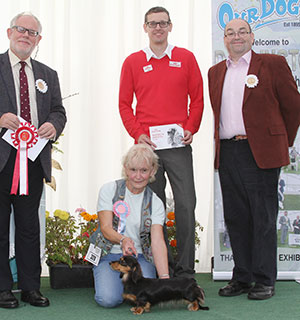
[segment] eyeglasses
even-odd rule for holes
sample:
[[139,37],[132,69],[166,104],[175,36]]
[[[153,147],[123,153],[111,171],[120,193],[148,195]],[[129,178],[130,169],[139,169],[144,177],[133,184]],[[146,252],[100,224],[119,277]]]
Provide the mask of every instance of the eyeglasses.
[[229,38],[230,39],[234,38],[237,35],[239,35],[237,36],[242,38],[247,36],[246,35],[251,33],[252,32],[248,32],[245,30],[240,30],[236,32],[232,31],[228,31],[226,35],[225,33],[225,37]]
[[162,20],[163,21],[155,22],[157,21],[152,21],[146,22],[146,25],[150,28],[156,28],[158,24],[160,27],[161,28],[165,28],[171,23],[170,21],[166,21]]
[[25,28],[20,26],[14,26],[11,28],[15,28],[19,33],[26,34],[24,33],[28,32],[28,35],[33,37],[37,37],[39,34],[39,32],[34,30]]

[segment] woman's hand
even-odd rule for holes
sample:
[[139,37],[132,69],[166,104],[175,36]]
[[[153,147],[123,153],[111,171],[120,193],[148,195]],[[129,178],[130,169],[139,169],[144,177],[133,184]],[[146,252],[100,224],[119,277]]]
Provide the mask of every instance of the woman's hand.
[[136,255],[137,257],[137,252],[132,239],[128,237],[124,237],[126,238],[121,239],[120,244],[122,251],[123,255]]

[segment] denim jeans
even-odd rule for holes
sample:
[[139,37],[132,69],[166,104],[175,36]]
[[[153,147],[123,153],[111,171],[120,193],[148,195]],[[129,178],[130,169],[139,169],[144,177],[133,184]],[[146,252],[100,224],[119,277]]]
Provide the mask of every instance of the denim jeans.
[[[123,302],[123,287],[122,280],[119,272],[114,270],[110,267],[109,262],[119,260],[123,254],[109,254],[102,257],[100,261],[98,266],[95,266],[93,270],[94,275],[95,291],[95,299],[97,303],[101,306],[110,308],[115,307],[119,305]],[[138,254],[138,262],[140,263],[144,278],[156,278],[156,271],[155,267],[151,263],[146,260],[142,254]]]

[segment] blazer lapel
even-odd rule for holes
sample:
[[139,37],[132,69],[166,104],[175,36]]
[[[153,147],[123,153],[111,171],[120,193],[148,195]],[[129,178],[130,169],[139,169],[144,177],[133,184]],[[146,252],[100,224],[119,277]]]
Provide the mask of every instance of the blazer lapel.
[[16,95],[15,86],[12,71],[11,66],[8,55],[8,51],[0,56],[0,77],[1,75],[3,81],[7,88],[7,91],[13,108],[12,112],[16,114],[17,114],[17,110]]
[[220,113],[221,105],[222,94],[224,81],[226,72],[227,71],[226,60],[221,64],[219,70],[217,70],[219,74],[219,77],[216,77],[215,91],[216,105],[218,109],[218,114]]
[[[256,54],[253,50],[250,64],[248,72],[248,75],[251,74],[258,76],[262,61],[258,54]],[[243,103],[244,106],[249,96],[253,90],[252,88],[248,88],[245,84],[245,89]]]

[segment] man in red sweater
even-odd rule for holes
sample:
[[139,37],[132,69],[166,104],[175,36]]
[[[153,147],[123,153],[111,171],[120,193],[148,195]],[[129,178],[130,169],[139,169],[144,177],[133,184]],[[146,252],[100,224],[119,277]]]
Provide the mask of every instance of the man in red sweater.
[[[193,172],[193,164],[191,143],[194,135],[199,129],[203,111],[203,84],[201,74],[196,59],[190,51],[168,44],[168,35],[172,28],[169,12],[165,8],[159,7],[153,7],[145,15],[144,30],[149,36],[149,47],[130,55],[123,64],[120,81],[119,106],[120,114],[124,125],[130,136],[134,138],[136,143],[147,143],[155,149],[156,145],[150,138],[149,127],[170,124],[178,124],[183,127],[184,131],[182,142],[186,147],[155,150],[160,160],[160,167],[156,175],[156,181],[150,185],[165,204],[166,200],[165,191],[166,181],[165,173],[167,173],[175,200],[176,235],[178,253],[175,264],[169,253],[169,261],[171,276],[182,276],[193,277],[194,271],[195,249],[195,209],[196,201]],[[135,114],[132,107],[134,94],[137,101]]]

